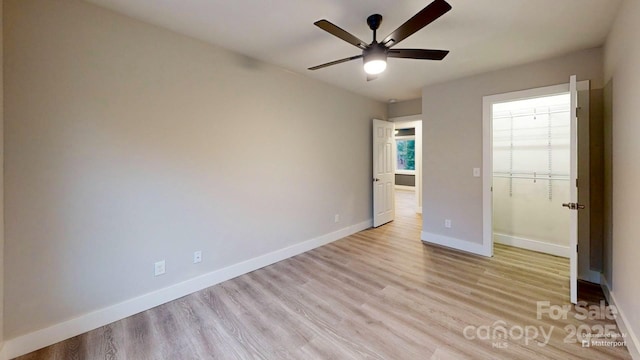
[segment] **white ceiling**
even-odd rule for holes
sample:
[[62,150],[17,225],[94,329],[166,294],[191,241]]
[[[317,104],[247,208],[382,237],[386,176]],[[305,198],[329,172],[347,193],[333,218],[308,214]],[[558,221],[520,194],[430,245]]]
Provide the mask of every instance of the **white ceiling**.
[[384,16],[378,38],[385,36],[431,2],[421,0],[164,0],[86,0],[93,3],[150,23],[173,30],[335,85],[385,102],[390,99],[406,100],[420,97],[422,86],[551,57],[575,51],[599,46],[603,44],[621,0],[447,0],[454,8],[442,17],[402,42],[397,48],[427,48],[451,50],[450,54],[441,62],[405,59],[390,59],[385,73],[375,81],[366,82],[361,59],[314,71],[305,70],[309,67],[360,53],[357,48],[327,33],[312,24],[319,19],[326,19],[370,43],[372,34],[366,23],[367,16],[377,12]]

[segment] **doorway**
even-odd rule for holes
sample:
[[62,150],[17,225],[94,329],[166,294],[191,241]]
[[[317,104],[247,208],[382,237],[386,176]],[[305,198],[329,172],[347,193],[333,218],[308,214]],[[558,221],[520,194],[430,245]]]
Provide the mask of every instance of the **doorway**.
[[408,116],[389,119],[395,124],[394,138],[395,178],[395,183],[397,211],[401,211],[409,215],[422,214],[422,208],[422,124],[421,115]]
[[492,108],[492,179],[493,189],[492,193],[493,213],[492,229],[494,242],[558,256],[569,258],[569,243],[571,224],[570,214],[561,204],[570,202],[570,144],[571,140],[570,111],[570,95],[568,91],[558,94],[493,103]]
[[[569,210],[569,222],[568,251],[570,275],[570,297],[572,304],[577,302],[578,254],[578,210],[586,207],[578,202],[578,119],[577,114],[579,106],[578,99],[578,91],[581,90],[588,95],[589,91],[589,81],[582,81],[578,83],[575,76],[571,76],[568,84],[564,84],[503,94],[487,96],[483,98],[483,232],[483,251],[489,255],[493,254],[494,233],[493,208],[493,183],[494,179],[493,154],[493,117],[494,105],[514,101],[540,98],[568,93],[570,101],[569,110],[570,137],[569,144],[569,195],[568,202],[563,202],[561,206]],[[583,113],[587,114],[586,122],[588,125],[588,99]],[[548,177],[553,176],[553,168],[546,173]],[[588,192],[581,189],[581,193],[588,196]],[[555,179],[548,178],[547,185]],[[508,173],[509,177],[513,177],[514,173]],[[585,144],[589,144],[588,135]],[[531,180],[536,180],[535,174]],[[588,262],[581,265],[588,266]],[[588,149],[586,157],[588,160]],[[586,247],[588,252],[588,242]]]

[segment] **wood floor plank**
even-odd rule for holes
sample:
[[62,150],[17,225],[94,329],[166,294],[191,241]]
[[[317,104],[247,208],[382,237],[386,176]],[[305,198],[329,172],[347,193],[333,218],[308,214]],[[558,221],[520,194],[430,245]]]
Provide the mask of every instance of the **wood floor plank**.
[[[537,317],[537,301],[547,301],[552,305],[569,305],[568,259],[497,244],[492,258],[482,257],[420,242],[421,217],[415,213],[415,199],[412,193],[399,191],[397,199],[397,220],[378,228],[367,230],[291,258],[23,356],[18,360],[61,359],[132,359],[136,360],[193,359],[525,359],[631,359],[625,347],[583,347],[580,342],[567,342],[567,329],[586,326],[595,328],[614,325],[615,321],[607,319],[580,320],[575,318],[576,308],[571,306],[566,318]],[[478,328],[492,329],[498,323],[509,329],[545,329],[549,331],[548,344],[541,335],[534,340],[513,336],[507,339],[482,338]],[[597,305],[604,298],[599,286],[580,283],[578,298]]]
[[[124,319],[118,322],[123,323],[123,331],[125,335],[125,344],[122,352],[124,356],[122,356],[123,359],[130,358],[143,359],[141,360],[151,359],[155,356],[160,356],[156,351],[152,330],[152,326],[150,313],[156,309],[152,309],[132,316]],[[90,336],[90,331],[86,336]]]

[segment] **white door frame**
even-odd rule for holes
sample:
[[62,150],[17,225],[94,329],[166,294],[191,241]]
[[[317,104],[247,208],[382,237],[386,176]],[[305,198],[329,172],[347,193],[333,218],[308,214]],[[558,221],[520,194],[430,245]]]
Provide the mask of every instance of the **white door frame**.
[[415,128],[415,181],[416,213],[422,214],[422,143],[423,139],[422,132],[422,114],[407,116],[391,118],[388,120],[396,124],[395,128],[398,129]]
[[569,83],[557,85],[493,95],[483,97],[483,175],[482,179],[483,187],[483,245],[484,253],[493,256],[493,197],[492,193],[493,179],[493,108],[492,104],[538,97],[542,97],[569,92]]
[[[569,92],[569,83],[556,85],[493,95],[483,97],[483,180],[483,253],[493,257],[493,216],[492,191],[493,173],[492,114],[492,105],[495,103],[520,100],[530,98],[549,96],[550,95]],[[589,90],[589,80],[576,82],[578,91]]]

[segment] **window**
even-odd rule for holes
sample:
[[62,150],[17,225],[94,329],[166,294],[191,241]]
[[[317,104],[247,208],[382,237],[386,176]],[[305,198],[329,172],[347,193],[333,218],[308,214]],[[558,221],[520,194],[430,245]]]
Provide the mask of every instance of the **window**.
[[396,137],[397,158],[396,165],[396,172],[401,173],[405,172],[408,173],[414,173],[415,169],[415,136],[407,136],[405,137]]

